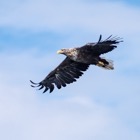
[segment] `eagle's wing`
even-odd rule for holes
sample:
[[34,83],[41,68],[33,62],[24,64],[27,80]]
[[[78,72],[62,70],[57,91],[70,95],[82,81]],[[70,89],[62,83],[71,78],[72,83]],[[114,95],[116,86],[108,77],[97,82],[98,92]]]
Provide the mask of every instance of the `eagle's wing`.
[[50,93],[54,90],[54,86],[55,84],[58,89],[59,89],[66,86],[66,84],[69,84],[75,82],[77,78],[78,78],[84,73],[81,71],[85,71],[87,70],[89,66],[88,64],[84,64],[82,63],[76,62],[72,60],[67,57],[66,57],[64,61],[56,68],[47,75],[46,78],[39,83],[35,83],[30,80],[30,82],[34,85],[30,85],[33,87],[39,87],[39,90],[43,88],[44,86],[45,88],[45,89],[43,93],[45,92],[49,89],[50,89]]
[[122,42],[121,38],[117,37],[112,37],[112,35],[107,38],[106,40],[102,41],[101,40],[102,37],[101,34],[97,43],[89,43],[85,45],[81,48],[86,49],[88,49],[86,50],[92,51],[93,54],[98,55],[106,53],[111,51],[118,46],[115,44],[118,44],[120,42]]

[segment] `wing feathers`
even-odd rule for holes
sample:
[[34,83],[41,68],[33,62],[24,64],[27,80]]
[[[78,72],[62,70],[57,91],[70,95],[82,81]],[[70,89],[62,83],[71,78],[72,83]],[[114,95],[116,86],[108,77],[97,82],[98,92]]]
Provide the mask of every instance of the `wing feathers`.
[[61,83],[62,86],[65,87],[66,87],[66,84],[64,80],[59,76],[57,77]]
[[83,72],[81,71],[86,71],[88,69],[89,65],[87,64],[79,63],[69,59],[67,56],[66,59],[54,70],[47,75],[46,78],[39,83],[34,83],[34,82],[30,80],[30,82],[33,84],[30,86],[35,87],[40,87],[39,90],[41,90],[44,86],[45,88],[46,89],[42,92],[45,93],[49,88],[50,90],[50,94],[53,91],[55,86],[59,89],[62,87],[66,87],[66,84],[69,84],[75,82],[77,78],[80,78],[78,77],[82,76]]
[[[48,89],[48,87],[45,87],[45,90],[42,92],[45,93]],[[51,93],[51,92],[50,91],[50,93]]]
[[64,73],[60,72],[61,78],[63,78],[63,80],[64,80],[66,84],[68,84],[72,83],[73,80],[65,75]]
[[95,53],[96,54],[98,55],[106,53],[111,51],[117,47],[116,43],[117,44],[120,42],[122,42],[122,39],[118,37],[114,36],[113,38],[112,35],[110,36],[106,39],[107,40],[101,41],[101,38],[99,42],[94,45],[93,50]]
[[57,76],[54,80],[54,82],[58,89],[62,88],[61,87],[61,82],[60,82],[58,78],[57,80]]
[[123,42],[122,39],[122,38],[116,36],[112,37],[112,35],[108,37],[108,38],[103,41],[101,40],[102,38],[101,34],[97,43],[89,43],[83,46],[82,48],[85,49],[89,50],[90,52],[94,52],[92,54],[96,55],[100,55],[111,51],[116,48],[118,43]]

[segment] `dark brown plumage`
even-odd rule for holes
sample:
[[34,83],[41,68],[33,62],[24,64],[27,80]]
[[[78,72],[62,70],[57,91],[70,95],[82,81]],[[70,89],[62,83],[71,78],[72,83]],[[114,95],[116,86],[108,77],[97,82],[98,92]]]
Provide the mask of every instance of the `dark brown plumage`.
[[47,75],[45,79],[38,83],[34,83],[34,82],[30,80],[30,81],[33,85],[30,86],[35,87],[39,87],[39,90],[45,87],[45,89],[43,93],[47,91],[48,90],[50,90],[50,94],[53,91],[55,86],[59,89],[62,87],[66,87],[66,85],[75,82],[81,75],[82,77],[83,72],[86,71],[91,64],[96,65],[103,68],[108,69],[114,69],[112,61],[100,57],[100,55],[111,51],[118,46],[115,45],[123,41],[119,40],[122,38],[111,37],[113,36],[108,37],[106,40],[102,41],[101,40],[101,36],[102,38],[101,34],[98,42],[94,43],[88,43],[81,47],[66,49],[62,49],[58,51],[58,53],[66,55],[66,57],[63,62]]

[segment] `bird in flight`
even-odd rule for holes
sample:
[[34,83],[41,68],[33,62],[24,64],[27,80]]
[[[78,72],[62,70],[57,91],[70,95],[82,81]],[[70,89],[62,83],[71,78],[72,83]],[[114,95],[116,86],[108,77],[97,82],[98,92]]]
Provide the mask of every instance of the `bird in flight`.
[[66,85],[74,82],[81,76],[82,76],[84,71],[86,71],[89,67],[89,65],[95,65],[105,69],[112,70],[114,69],[113,65],[113,61],[101,57],[102,54],[107,53],[111,51],[115,48],[116,48],[118,43],[122,42],[121,38],[117,37],[112,37],[112,35],[107,38],[107,39],[102,41],[102,37],[100,34],[99,40],[96,42],[92,43],[88,43],[80,47],[66,49],[62,49],[57,51],[58,54],[62,54],[66,56],[66,58],[52,71],[45,77],[45,79],[38,83],[36,83],[30,80],[30,82],[33,84],[30,86],[34,87],[38,87],[39,89],[40,90],[44,88],[45,88],[43,92],[44,94],[48,89],[50,93],[54,90],[55,86],[59,89],[62,87],[66,87]]

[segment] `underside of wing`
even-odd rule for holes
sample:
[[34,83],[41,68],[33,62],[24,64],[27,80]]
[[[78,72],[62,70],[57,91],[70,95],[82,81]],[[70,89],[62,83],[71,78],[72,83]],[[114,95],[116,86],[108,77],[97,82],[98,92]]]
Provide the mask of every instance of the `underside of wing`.
[[66,87],[66,85],[74,82],[81,76],[82,76],[83,72],[87,70],[89,66],[88,64],[79,63],[72,60],[67,57],[66,58],[56,69],[55,69],[48,74],[44,80],[43,80],[39,83],[34,83],[33,81],[29,81],[33,84],[30,86],[35,87],[39,87],[39,90],[45,87],[45,89],[43,93],[47,91],[48,90],[50,90],[50,94],[53,91],[55,86],[59,89],[62,87]]

